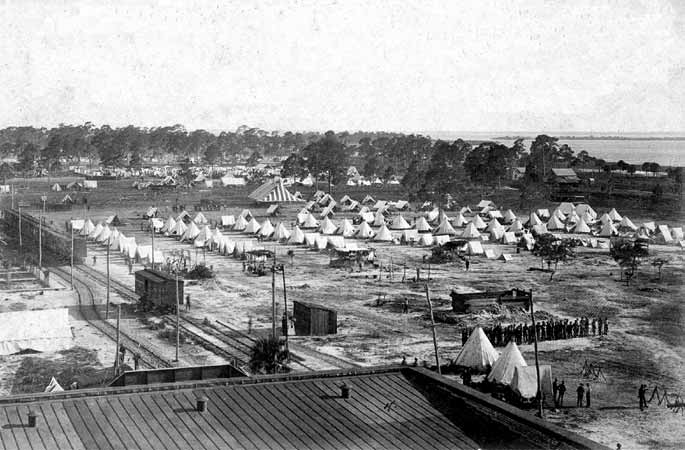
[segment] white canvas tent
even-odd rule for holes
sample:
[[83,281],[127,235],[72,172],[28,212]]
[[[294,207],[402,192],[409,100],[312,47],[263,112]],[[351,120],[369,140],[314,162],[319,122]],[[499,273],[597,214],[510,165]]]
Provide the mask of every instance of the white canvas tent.
[[434,238],[431,234],[427,233],[421,233],[418,240],[418,244],[422,246],[432,246],[434,243]]
[[508,232],[510,231],[503,233],[502,239],[502,243],[505,244],[509,245],[516,244],[518,241],[516,237],[514,232]]
[[282,222],[279,222],[275,228],[275,230],[273,234],[273,239],[279,241],[286,241],[291,237],[291,233],[290,232],[285,226]]
[[573,232],[579,234],[589,234],[591,231],[589,227],[582,218],[576,223],[576,224],[574,228],[573,227]]
[[454,364],[461,367],[466,367],[479,372],[487,372],[497,360],[499,356],[498,352],[494,348],[481,327],[476,327],[467,340],[462,349],[456,358]]
[[207,219],[202,212],[198,212],[193,220],[194,223],[198,225],[203,225],[208,223],[208,221]]
[[480,231],[480,230],[484,230],[487,226],[487,224],[483,221],[481,217],[477,215],[470,224],[473,224],[473,226]]
[[10,355],[25,350],[33,350],[43,352],[63,350],[71,346],[72,336],[67,308],[15,311],[0,313],[0,355]]
[[434,235],[444,235],[453,236],[457,235],[457,233],[450,223],[448,219],[444,219],[437,228],[434,232]]
[[200,230],[194,222],[191,222],[187,227],[185,231],[181,236],[180,240],[183,242],[184,241],[194,241],[196,237],[200,234]]
[[258,232],[257,232],[259,236],[261,236],[265,238],[269,237],[275,230],[269,219],[268,218],[264,220],[264,221],[259,228]]
[[461,227],[465,226],[468,222],[465,218],[461,212],[460,212],[456,218],[452,221],[455,227]]
[[565,226],[563,222],[555,215],[553,215],[547,223],[546,226],[547,230],[552,231],[561,230],[565,230]]
[[513,377],[515,368],[519,366],[527,366],[527,364],[514,341],[510,341],[505,348],[500,356],[494,364],[487,378],[488,381],[508,386],[510,384]]
[[235,221],[233,228],[234,231],[244,231],[247,226],[247,220],[241,215],[239,215]]
[[484,254],[484,250],[482,246],[480,241],[469,241],[466,246],[466,253],[469,255],[473,256],[482,255]]
[[304,243],[305,239],[305,235],[304,234],[298,226],[295,226],[291,233],[291,235],[288,241],[289,244],[295,244],[299,245]]
[[599,236],[604,237],[609,237],[618,235],[618,231],[614,225],[612,225],[614,224],[610,222],[604,224],[599,234]]
[[612,208],[610,212],[608,214],[609,218],[613,221],[618,221],[620,222],[622,220],[622,216],[617,212],[615,208]]
[[523,225],[519,219],[515,219],[513,223],[509,227],[508,231],[516,233],[518,233],[522,232],[524,228]]
[[95,229],[95,225],[93,223],[90,219],[86,219],[88,220],[85,220],[84,224],[79,233],[79,235],[84,236],[89,236],[91,232]]
[[480,233],[476,227],[473,222],[470,222],[466,227],[461,235],[462,238],[467,239],[477,239],[481,237]]
[[260,227],[260,225],[256,219],[252,218],[247,224],[247,225],[244,230],[245,233],[251,234],[255,234],[259,231]]
[[673,237],[669,229],[668,225],[658,225],[655,239],[657,243],[663,243],[661,244],[669,243],[673,243]]
[[232,215],[224,215],[222,216],[221,217],[221,225],[224,227],[229,227],[235,225],[236,221],[235,217]]
[[[537,368],[533,365],[531,366],[519,366],[515,367],[510,386],[511,390],[522,398],[527,399],[532,399],[536,398],[538,389],[537,376]],[[544,398],[551,399],[553,395],[552,386],[552,373],[550,365],[539,365],[540,379],[541,390]]]
[[386,225],[382,225],[378,232],[373,236],[372,240],[375,241],[388,242],[393,240],[393,237],[390,231],[387,227]]
[[634,231],[638,230],[637,229],[637,225],[636,227],[633,222],[626,216],[623,216],[623,217],[619,225],[619,230]]
[[322,221],[320,226],[319,227],[318,231],[323,234],[326,235],[331,235],[335,233],[338,227],[327,217],[325,217]]
[[419,233],[423,233],[430,232],[431,228],[427,221],[424,217],[419,217],[415,222],[414,227]]
[[335,233],[341,235],[344,237],[350,237],[354,236],[355,232],[354,226],[353,226],[352,222],[348,219],[344,219],[342,223],[338,228]]
[[400,214],[395,217],[392,221],[390,225],[390,229],[395,230],[406,230],[411,228],[411,227],[408,222],[404,219],[402,215]]
[[355,235],[356,235],[357,238],[365,239],[370,238],[373,234],[374,233],[372,229],[367,222],[362,222],[357,231]]

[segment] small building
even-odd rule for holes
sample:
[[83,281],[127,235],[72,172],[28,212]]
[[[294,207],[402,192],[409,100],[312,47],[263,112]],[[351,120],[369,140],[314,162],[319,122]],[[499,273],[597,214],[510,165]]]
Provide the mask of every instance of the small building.
[[178,290],[177,287],[177,278],[173,275],[161,271],[150,269],[145,269],[135,272],[135,293],[145,300],[156,307],[175,307],[177,300],[177,289],[178,291],[178,304],[184,304],[184,282],[182,278],[178,278]]
[[555,184],[572,185],[576,185],[580,183],[580,179],[576,173],[572,168],[552,168],[552,174],[548,177],[548,181]]
[[317,336],[337,333],[337,311],[320,305],[298,301],[294,301],[294,307],[295,329],[296,335],[301,336]]
[[476,292],[460,293],[453,290],[450,294],[452,301],[453,312],[462,313],[476,312],[487,308],[495,304],[512,308],[521,308],[528,311],[530,307],[531,291],[515,288],[502,291],[480,291]]

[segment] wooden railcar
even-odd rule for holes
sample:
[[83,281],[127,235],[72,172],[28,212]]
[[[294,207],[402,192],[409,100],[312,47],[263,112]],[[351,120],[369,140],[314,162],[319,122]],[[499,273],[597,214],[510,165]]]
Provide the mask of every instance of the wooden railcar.
[[184,293],[184,282],[182,278],[178,277],[178,282],[174,275],[161,271],[150,269],[143,269],[135,273],[135,293],[140,296],[141,307],[146,310],[156,309],[164,311],[174,311],[177,303],[183,305],[185,300]]

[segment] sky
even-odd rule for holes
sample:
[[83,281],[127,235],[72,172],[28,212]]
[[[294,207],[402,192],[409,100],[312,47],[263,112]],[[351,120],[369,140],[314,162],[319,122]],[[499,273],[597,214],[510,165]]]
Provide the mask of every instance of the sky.
[[183,124],[189,129],[232,130],[244,124],[270,130],[379,130],[413,132],[426,130],[616,132],[679,132],[685,130],[685,1],[681,0],[511,0],[437,1],[425,0],[203,1],[199,0],[155,1],[0,0],[0,126],[30,125],[51,127],[60,123],[153,126]]

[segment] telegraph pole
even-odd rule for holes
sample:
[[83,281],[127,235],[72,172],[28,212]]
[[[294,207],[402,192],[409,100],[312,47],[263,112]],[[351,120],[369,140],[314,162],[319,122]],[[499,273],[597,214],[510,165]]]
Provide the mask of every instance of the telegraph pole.
[[275,290],[275,279],[276,267],[275,260],[272,269],[272,336],[275,341],[276,339],[276,313]]
[[74,287],[73,283],[73,279],[74,257],[74,234],[73,225],[71,228],[71,251],[70,272],[70,282],[72,291]]
[[288,309],[287,302],[286,285],[285,268],[285,264],[281,268],[282,272],[283,286],[284,308],[284,312],[286,321],[285,320],[286,326],[284,331],[285,337],[285,345],[286,351],[289,350],[288,341],[289,332]]
[[39,216],[39,271],[42,271],[42,223],[43,217],[45,213],[45,203],[47,198],[44,194],[42,197],[41,195],[42,204],[42,208],[41,213]]
[[120,319],[121,305],[117,305],[117,311],[116,334],[116,345],[114,371],[115,369],[115,376],[118,375],[120,367],[119,365],[120,357]]
[[155,267],[154,262],[155,264],[154,251],[154,237],[155,233],[154,224],[154,219],[150,218],[151,227],[152,247],[151,254],[151,258],[152,268],[154,269]]
[[179,287],[178,268],[176,274],[176,345],[175,362],[179,362],[180,333],[180,310],[179,291]]
[[22,222],[21,205],[18,205],[18,216],[19,226],[18,224],[19,230],[19,245],[21,254],[23,255],[23,251],[22,230]]
[[110,256],[111,234],[111,230],[109,237],[108,235],[106,254],[106,272],[107,276],[106,293],[106,321],[108,318],[109,313],[110,293]]
[[537,388],[538,408],[538,417],[543,418],[543,402],[541,384],[540,369],[539,367],[538,354],[537,333],[534,314],[533,299],[532,289],[528,292],[530,292],[530,306],[534,339],[535,362],[538,390]]
[[428,286],[429,285],[425,284],[425,292],[428,305],[431,323],[432,334],[434,346],[435,356],[438,374],[442,375],[441,374],[440,359],[439,360],[438,346],[436,334],[434,318],[433,313],[432,304],[430,299]]

